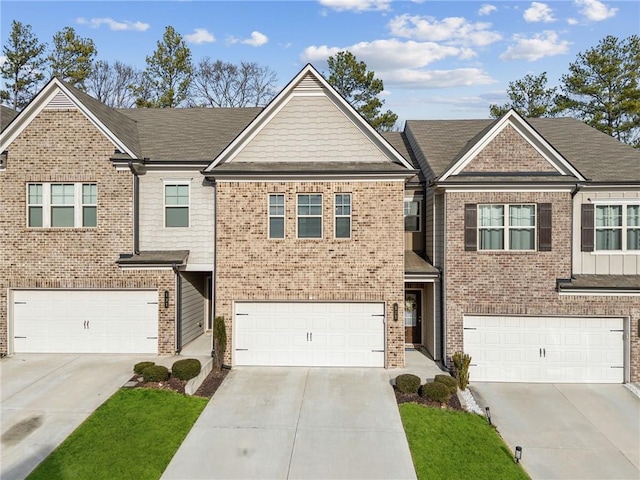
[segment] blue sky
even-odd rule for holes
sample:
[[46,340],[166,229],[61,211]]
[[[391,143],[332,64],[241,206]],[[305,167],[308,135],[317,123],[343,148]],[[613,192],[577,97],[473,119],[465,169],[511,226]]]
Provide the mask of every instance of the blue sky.
[[640,33],[640,1],[577,0],[557,1],[404,1],[376,0],[236,1],[47,1],[1,1],[0,6],[0,34],[4,45],[13,19],[29,24],[41,41],[50,43],[53,34],[66,26],[72,26],[79,36],[93,38],[98,51],[98,60],[119,60],[142,69],[145,65],[145,57],[152,54],[167,25],[172,25],[186,40],[196,61],[206,56],[230,62],[255,61],[277,71],[279,86],[283,86],[308,62],[322,72],[327,72],[326,57],[344,49],[350,50],[383,80],[385,106],[398,114],[401,121],[411,119],[487,118],[490,103],[504,103],[507,99],[505,92],[509,82],[530,74],[546,72],[551,85],[556,85],[578,53],[594,46],[608,34],[623,38]]

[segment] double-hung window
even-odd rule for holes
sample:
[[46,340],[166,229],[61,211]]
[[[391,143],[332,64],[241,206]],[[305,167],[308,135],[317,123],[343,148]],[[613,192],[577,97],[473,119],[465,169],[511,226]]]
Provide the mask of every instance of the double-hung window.
[[189,227],[189,184],[165,183],[164,187],[165,209],[165,227]]
[[307,238],[311,239],[318,238],[322,238],[322,194],[297,194],[297,238]]
[[595,205],[595,251],[615,251],[640,250],[640,205],[630,205]]
[[281,239],[285,238],[285,196],[282,194],[269,194],[269,207],[268,205],[269,212],[268,216],[269,220],[269,230],[268,237],[272,239]]
[[404,228],[405,232],[420,232],[420,206],[421,202],[417,200],[404,200]]
[[478,214],[479,250],[535,250],[536,226],[536,205],[510,205],[478,205]]
[[27,226],[38,228],[70,228],[97,227],[97,185],[93,183],[32,183],[27,185]]
[[338,238],[347,239],[351,238],[351,194],[346,193],[335,194],[335,237]]

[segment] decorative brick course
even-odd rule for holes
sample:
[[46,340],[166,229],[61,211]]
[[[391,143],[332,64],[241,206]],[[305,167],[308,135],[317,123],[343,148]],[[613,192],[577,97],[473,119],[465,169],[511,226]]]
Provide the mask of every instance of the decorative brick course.
[[[172,271],[121,270],[114,264],[119,254],[132,251],[132,177],[130,172],[117,172],[108,159],[114,151],[114,145],[96,129],[79,110],[43,110],[10,145],[7,171],[0,172],[0,225],[3,241],[0,260],[0,353],[8,353],[7,327],[8,323],[7,300],[8,288],[46,288],[63,289],[76,288],[99,289],[149,288],[158,289],[159,311],[159,353],[167,354],[175,352],[175,277]],[[30,182],[96,182],[98,195],[97,228],[27,228],[26,185]],[[171,305],[166,310],[163,305],[163,294],[165,289],[171,292]]]
[[[235,300],[326,301],[385,301],[387,306],[387,367],[404,367],[404,325],[403,321],[404,291],[404,247],[403,210],[404,184],[400,182],[272,182],[218,182],[217,203],[218,219],[217,248],[216,315],[225,316],[228,340],[225,362],[230,364],[233,341],[232,308]],[[323,239],[296,239],[296,202],[298,193],[323,193]],[[267,239],[267,209],[269,193],[285,193],[286,220],[285,224],[286,238],[282,240]],[[334,239],[334,193],[352,193],[352,239]],[[399,303],[399,320],[393,321],[393,303]]]

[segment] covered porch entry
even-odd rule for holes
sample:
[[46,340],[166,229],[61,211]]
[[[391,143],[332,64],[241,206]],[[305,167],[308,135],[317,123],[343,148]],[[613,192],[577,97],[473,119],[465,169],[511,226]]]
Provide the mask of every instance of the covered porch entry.
[[417,253],[412,251],[405,251],[405,297],[404,312],[405,334],[405,347],[410,348],[424,347],[434,360],[439,360],[441,356],[439,345],[441,344],[439,337],[441,333],[437,320],[440,301],[439,296],[439,270],[432,265]]

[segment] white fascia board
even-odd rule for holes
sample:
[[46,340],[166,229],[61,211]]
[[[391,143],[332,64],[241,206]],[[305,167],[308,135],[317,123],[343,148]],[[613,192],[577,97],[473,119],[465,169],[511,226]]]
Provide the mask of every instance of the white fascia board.
[[75,97],[55,76],[43,89],[21,114],[17,122],[4,132],[0,141],[0,151],[4,151],[15,139],[48,104],[53,97],[57,94],[57,90],[62,91],[72,102],[100,131],[115,147],[131,156],[133,160],[137,158],[135,154],[86,108],[86,106]]
[[[321,96],[326,97],[334,103],[357,128],[366,133],[368,137],[385,156],[392,157],[399,163],[410,170],[415,170],[390,144],[361,117],[349,103],[345,101],[326,80],[311,64],[307,64],[294,78],[265,108],[218,156],[204,171],[208,172],[221,163],[232,161],[235,155],[243,149],[271,120],[293,97],[302,96]],[[324,86],[324,92],[294,92],[300,81],[307,73],[312,75]],[[345,112],[352,112],[353,118],[349,117]]]
[[556,187],[545,185],[528,184],[518,185],[503,184],[501,185],[475,185],[471,184],[463,185],[439,185],[437,187],[445,192],[468,193],[502,192],[509,193],[532,192],[539,192],[544,193],[551,192],[570,193],[574,191],[574,186],[569,187],[565,185]]
[[509,125],[513,127],[554,169],[563,175],[567,175],[566,171],[560,168],[558,164],[559,163],[574,176],[583,181],[586,179],[567,161],[514,110],[511,110],[506,114],[459,160],[440,177],[441,181],[445,180],[451,176],[459,174],[491,141]]
[[407,283],[435,283],[438,279],[440,275],[434,274],[431,275],[427,274],[423,275],[415,274],[404,274],[404,281]]
[[632,296],[640,296],[640,291],[636,290],[624,290],[604,289],[600,290],[582,289],[573,289],[569,290],[562,290],[558,292],[560,296],[598,296],[596,297],[605,296],[625,297]]

